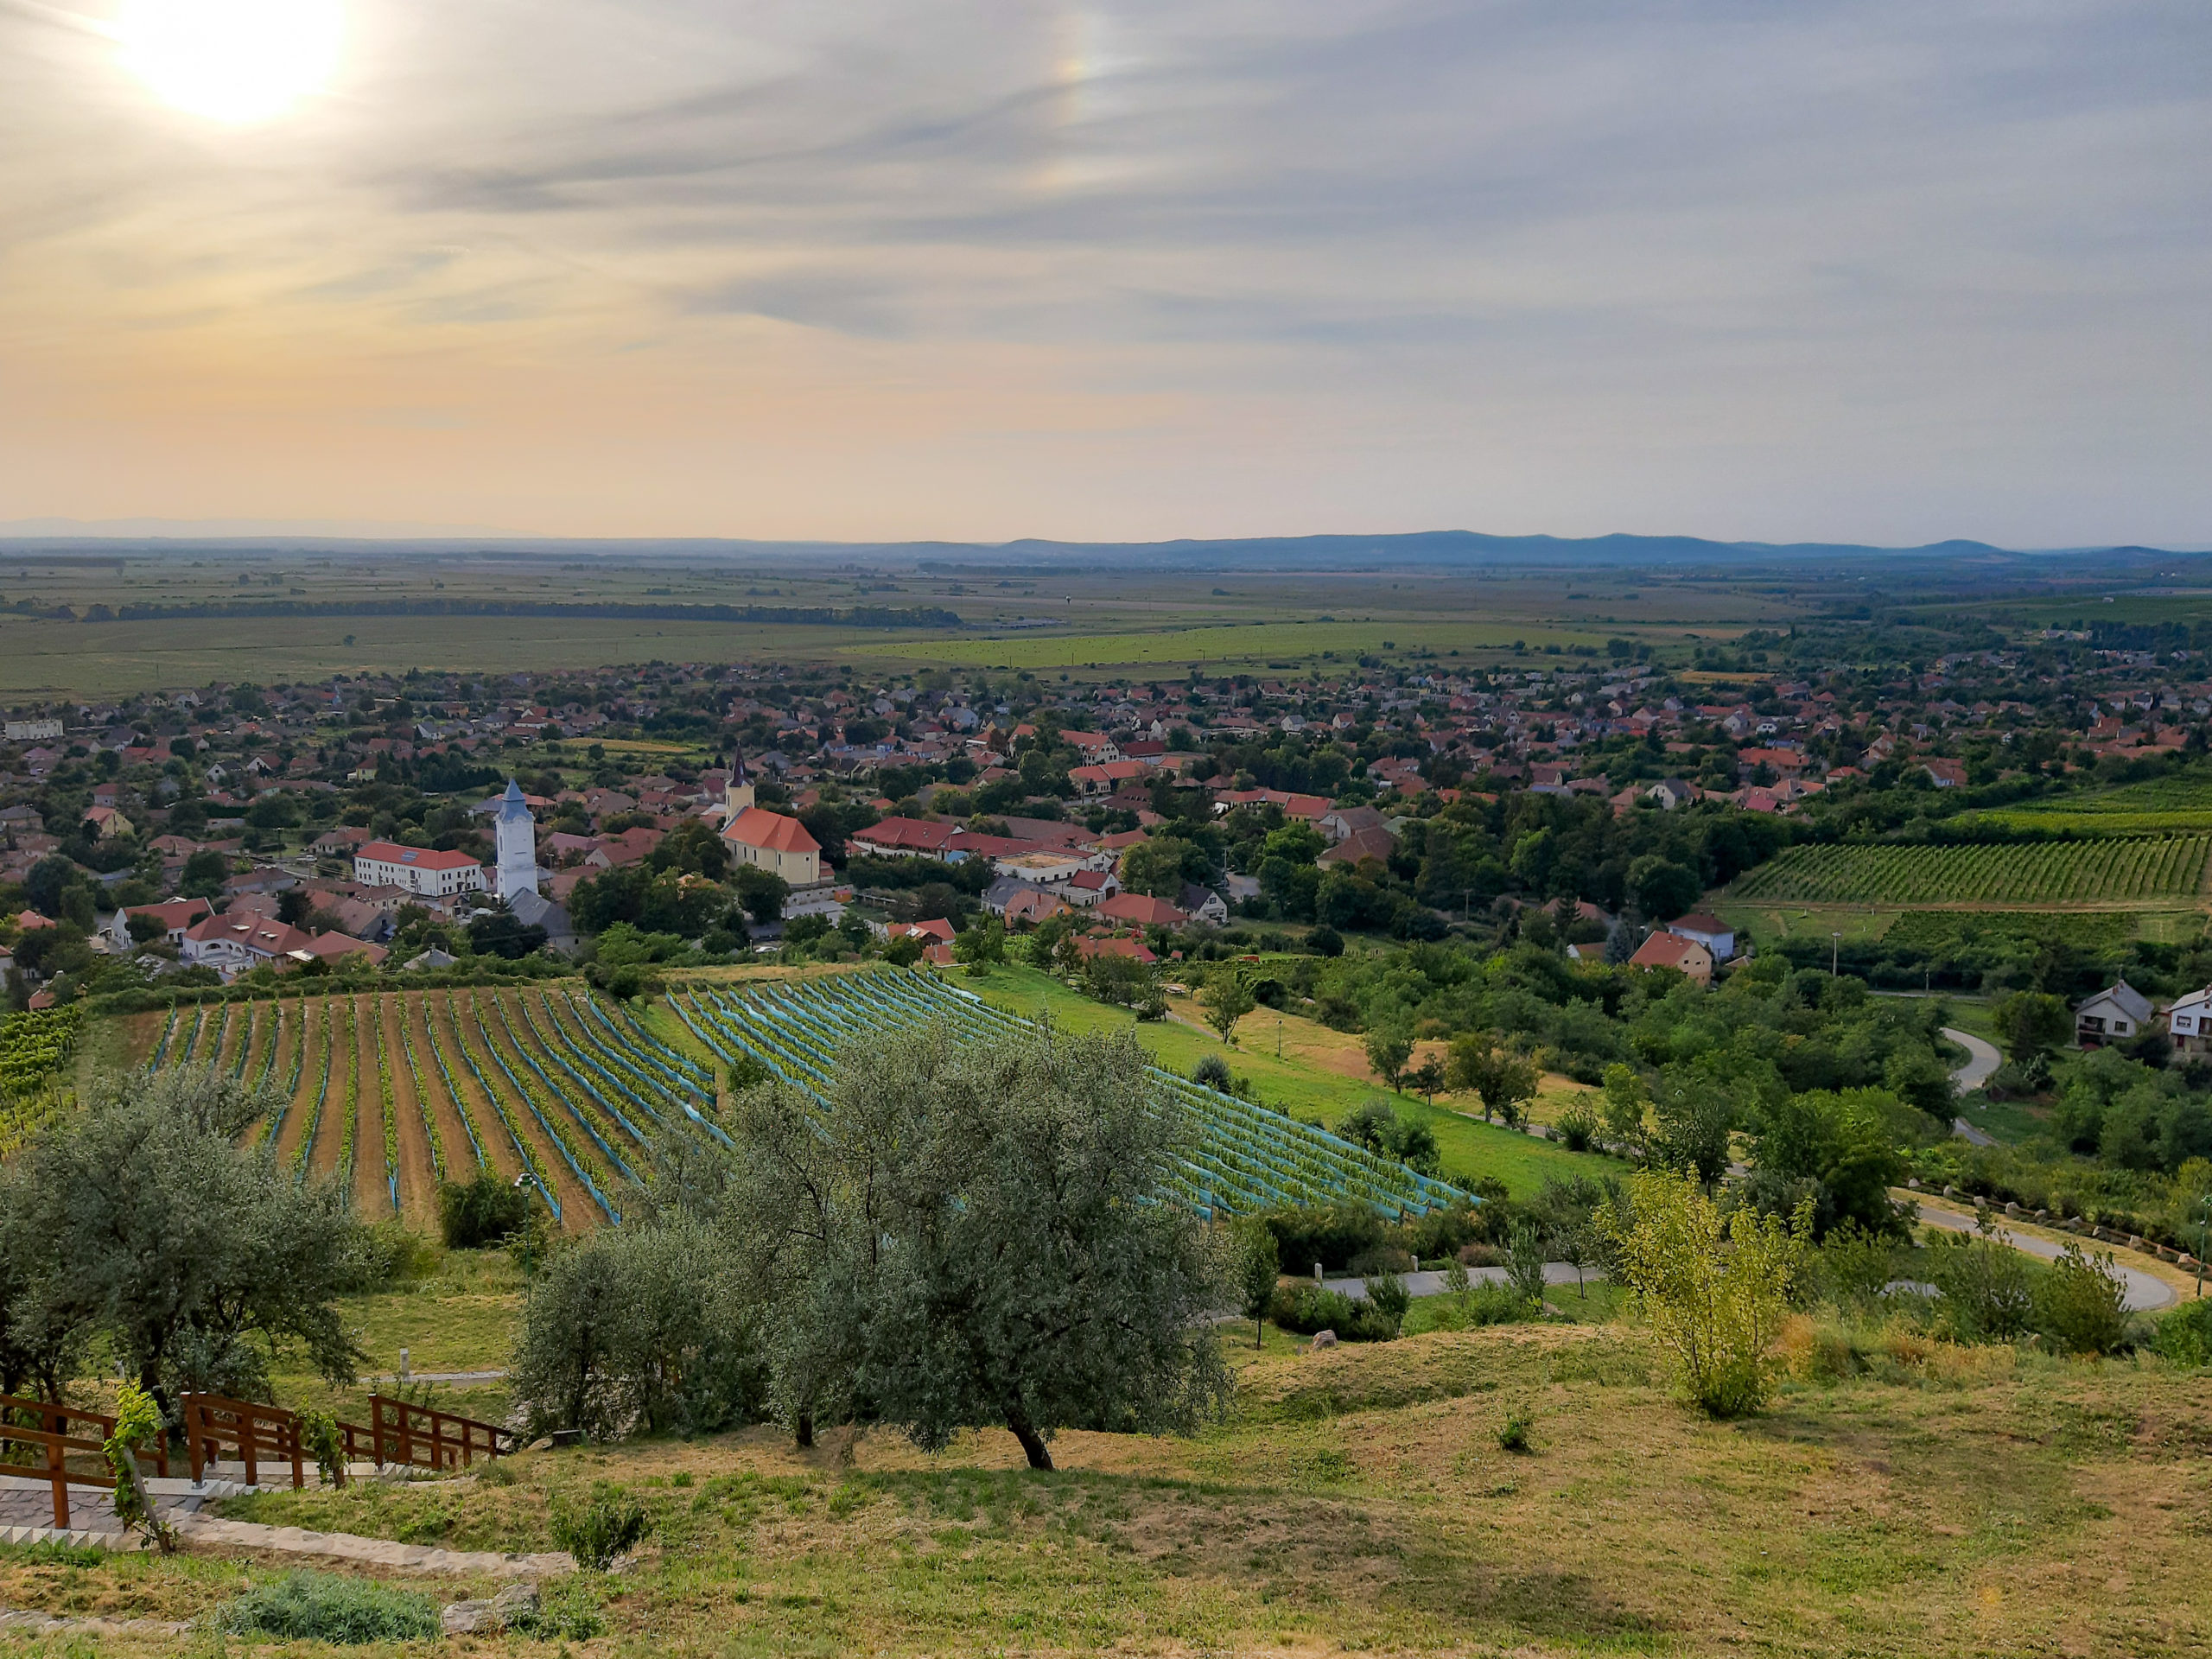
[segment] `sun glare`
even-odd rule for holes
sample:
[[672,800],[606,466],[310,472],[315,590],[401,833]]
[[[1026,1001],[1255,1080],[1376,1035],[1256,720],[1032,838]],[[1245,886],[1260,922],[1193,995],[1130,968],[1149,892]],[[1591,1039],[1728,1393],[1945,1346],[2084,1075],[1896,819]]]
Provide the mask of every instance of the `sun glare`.
[[280,113],[302,97],[320,90],[335,66],[342,35],[341,0],[124,0],[117,23],[124,62],[169,105],[210,119],[237,124],[263,120]]

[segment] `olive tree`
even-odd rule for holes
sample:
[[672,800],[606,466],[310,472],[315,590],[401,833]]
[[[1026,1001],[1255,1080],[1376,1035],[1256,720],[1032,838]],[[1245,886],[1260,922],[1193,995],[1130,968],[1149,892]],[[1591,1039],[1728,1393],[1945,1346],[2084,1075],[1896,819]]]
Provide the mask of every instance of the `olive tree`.
[[1225,1406],[1230,1379],[1206,1319],[1231,1301],[1218,1251],[1200,1218],[1167,1196],[1192,1129],[1177,1096],[1158,1087],[1133,1036],[1073,1035],[1044,1027],[988,1044],[964,1044],[938,1028],[890,1033],[846,1050],[824,1109],[779,1084],[749,1091],[728,1114],[731,1178],[719,1209],[741,1291],[757,1311],[772,1397],[802,1439],[823,1419],[895,1423],[922,1447],[939,1450],[962,1428],[1003,1426],[1017,1437],[1032,1468],[1052,1467],[1048,1441],[1060,1427],[1187,1433]]
[[316,1371],[333,1382],[352,1382],[361,1354],[340,1318],[336,1299],[352,1286],[368,1252],[334,1183],[302,1184],[265,1154],[239,1149],[233,1137],[275,1101],[272,1094],[206,1067],[96,1083],[85,1111],[48,1129],[8,1173],[0,1202],[0,1255],[8,1263],[10,1341],[54,1359],[99,1336],[140,1387],[160,1398],[196,1389],[266,1398],[268,1363],[276,1344],[297,1344]]

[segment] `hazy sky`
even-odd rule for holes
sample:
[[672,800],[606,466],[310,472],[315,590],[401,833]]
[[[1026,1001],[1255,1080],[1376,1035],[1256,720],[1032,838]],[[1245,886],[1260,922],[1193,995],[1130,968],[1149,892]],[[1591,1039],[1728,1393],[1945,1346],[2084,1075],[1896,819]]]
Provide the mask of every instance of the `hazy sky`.
[[481,524],[532,533],[1103,538],[1447,528],[1912,542],[1963,534],[2017,544],[2212,542],[2212,14],[2204,0],[1780,0],[1392,3],[1386,0],[345,0],[345,44],[327,89],[263,122],[230,125],[170,106],[118,60],[113,0],[0,0],[0,518],[241,517]]

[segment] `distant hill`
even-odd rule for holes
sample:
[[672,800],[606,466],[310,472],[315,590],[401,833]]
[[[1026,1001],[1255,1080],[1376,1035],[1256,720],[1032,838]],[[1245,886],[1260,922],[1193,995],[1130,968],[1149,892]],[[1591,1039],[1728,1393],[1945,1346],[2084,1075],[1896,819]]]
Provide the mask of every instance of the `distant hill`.
[[66,520],[0,522],[0,556],[67,556],[236,551],[373,552],[380,556],[576,556],[765,560],[818,567],[848,563],[906,566],[931,571],[1065,572],[1076,569],[1294,570],[1599,567],[1756,568],[1859,562],[2047,569],[2060,556],[2092,556],[2101,580],[2139,578],[2155,564],[2189,554],[2137,546],[2011,550],[1966,538],[1897,549],[1856,543],[1726,542],[1693,537],[1617,534],[1586,538],[1496,536],[1465,531],[1244,538],[1183,539],[1150,543],[1085,543],[1025,538],[1001,543],[937,542],[823,543],[697,537],[638,539],[524,537],[446,529],[350,536],[257,524],[150,521],[82,524]]

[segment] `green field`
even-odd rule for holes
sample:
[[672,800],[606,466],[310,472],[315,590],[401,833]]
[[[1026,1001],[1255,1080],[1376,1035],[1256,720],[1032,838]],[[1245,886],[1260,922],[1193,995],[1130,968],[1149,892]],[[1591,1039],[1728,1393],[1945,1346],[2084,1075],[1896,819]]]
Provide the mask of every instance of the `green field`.
[[2101,906],[2150,908],[2196,899],[2202,889],[2212,836],[2190,835],[2093,841],[1958,847],[1924,845],[1807,845],[1793,848],[1738,880],[1729,896],[1745,903],[1822,903],[1897,906]]
[[1031,1015],[1044,1011],[1065,1027],[1079,1030],[1133,1029],[1162,1066],[1186,1077],[1205,1055],[1222,1055],[1236,1074],[1249,1076],[1261,1101],[1308,1122],[1333,1124],[1366,1100],[1388,1098],[1395,1112],[1427,1122],[1437,1139],[1445,1179],[1465,1184],[1482,1176],[1501,1180],[1515,1197],[1531,1196],[1547,1176],[1620,1175],[1624,1166],[1600,1155],[1573,1153],[1548,1141],[1424,1103],[1416,1096],[1393,1096],[1377,1082],[1349,1077],[1275,1058],[1266,1049],[1266,1009],[1247,1017],[1243,1046],[1229,1050],[1211,1034],[1177,1022],[1138,1023],[1129,1013],[1084,998],[1043,973],[1027,968],[1005,968],[965,987],[1007,1010]]
[[1544,645],[1602,646],[1611,630],[1577,630],[1509,622],[1484,623],[1446,617],[1357,624],[1325,621],[1217,624],[1169,631],[1064,634],[1021,632],[988,638],[933,639],[924,647],[910,638],[886,635],[849,649],[848,656],[909,659],[1014,670],[1233,664],[1244,667],[1285,664],[1318,666],[1325,652],[1348,667],[1361,655],[1385,651],[1490,652],[1510,649],[1516,639],[1538,650]]

